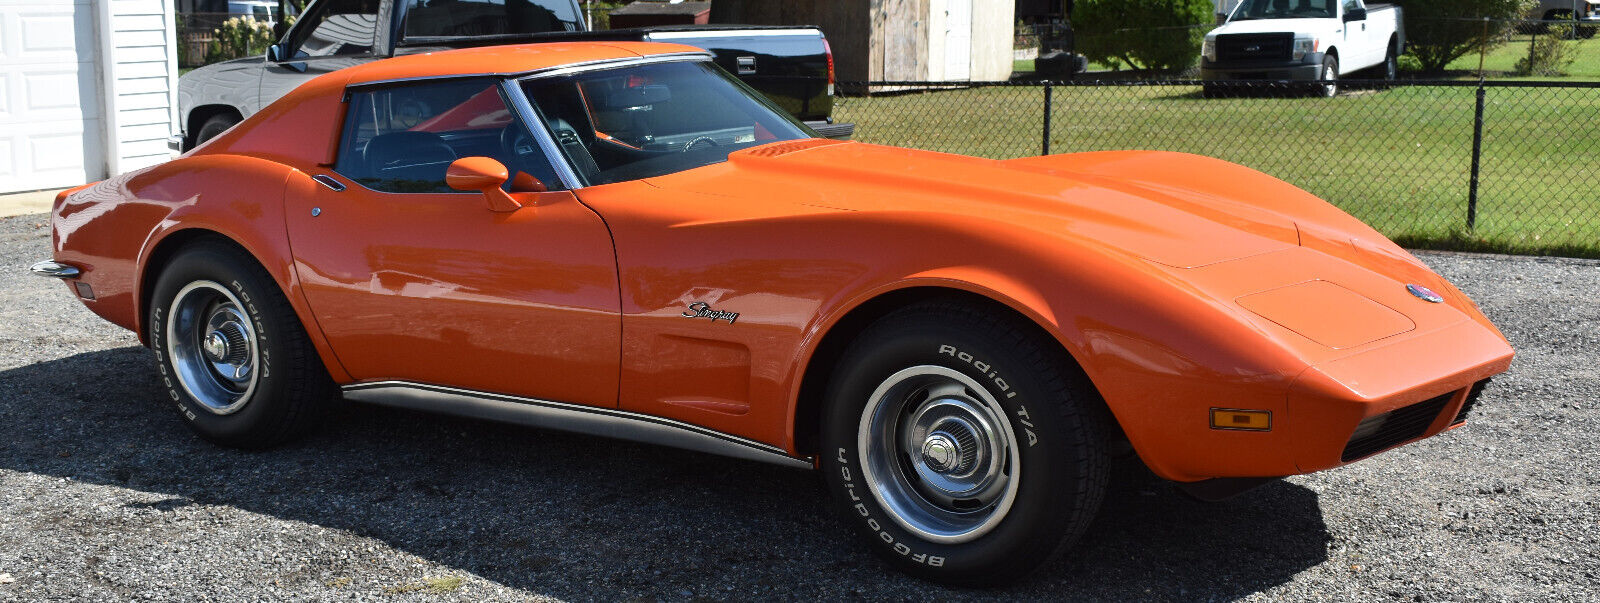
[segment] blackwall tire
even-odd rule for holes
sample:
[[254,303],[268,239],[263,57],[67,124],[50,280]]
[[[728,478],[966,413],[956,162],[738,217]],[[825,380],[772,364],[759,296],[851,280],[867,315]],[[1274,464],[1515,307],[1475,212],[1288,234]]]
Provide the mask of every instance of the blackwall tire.
[[1019,321],[954,303],[929,303],[901,309],[879,320],[859,336],[842,358],[828,389],[822,428],[821,470],[837,508],[877,553],[902,570],[929,581],[966,586],[984,586],[1012,581],[1038,568],[1076,540],[1097,512],[1106,483],[1105,420],[1103,405],[1087,379],[1060,346]]
[[1314,93],[1321,97],[1330,98],[1336,96],[1339,90],[1338,79],[1338,59],[1333,56],[1324,56],[1323,65],[1320,71],[1319,79],[1324,81],[1317,84],[1314,88]]
[[221,134],[242,121],[239,117],[231,113],[225,113],[209,117],[195,134],[195,146],[202,144]]
[[226,242],[205,239],[180,251],[163,269],[154,286],[146,321],[149,341],[157,356],[159,376],[165,394],[188,426],[204,439],[220,445],[251,449],[270,447],[300,435],[317,425],[334,403],[338,393],[294,312],[273,280],[248,253]]

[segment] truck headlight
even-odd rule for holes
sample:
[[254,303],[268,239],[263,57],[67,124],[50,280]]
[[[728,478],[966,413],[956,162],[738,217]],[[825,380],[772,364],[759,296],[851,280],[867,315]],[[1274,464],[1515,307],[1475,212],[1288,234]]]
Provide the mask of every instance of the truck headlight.
[[1303,59],[1306,54],[1317,50],[1318,45],[1318,40],[1313,38],[1295,38],[1293,48],[1292,59],[1297,61]]
[[1216,41],[1215,38],[1208,37],[1203,40],[1202,51],[1204,58],[1210,61],[1217,61]]

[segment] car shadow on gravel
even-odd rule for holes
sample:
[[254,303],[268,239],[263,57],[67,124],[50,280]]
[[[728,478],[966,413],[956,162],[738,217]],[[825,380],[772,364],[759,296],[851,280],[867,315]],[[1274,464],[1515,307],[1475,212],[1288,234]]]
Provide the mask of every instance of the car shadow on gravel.
[[[1196,503],[1134,463],[1125,463],[1098,519],[1074,551],[1025,582],[997,591],[949,590],[904,577],[876,560],[829,510],[814,476],[804,471],[626,442],[370,407],[354,407],[310,438],[271,451],[243,452],[215,447],[192,436],[165,404],[149,351],[133,346],[66,357],[0,372],[0,468],[155,493],[166,498],[128,505],[165,511],[193,505],[223,506],[343,531],[521,590],[566,599],[681,598],[685,590],[709,598],[920,598],[936,592],[955,598],[1003,596],[1024,599],[1231,599],[1286,582],[1297,573],[1325,561],[1329,540],[1315,492],[1289,482],[1273,483],[1224,503]],[[328,561],[329,572],[349,571],[349,562]]]

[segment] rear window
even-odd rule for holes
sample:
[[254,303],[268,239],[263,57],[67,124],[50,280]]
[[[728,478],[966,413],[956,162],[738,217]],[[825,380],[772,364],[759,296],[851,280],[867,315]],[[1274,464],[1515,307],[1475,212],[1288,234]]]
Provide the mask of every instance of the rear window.
[[486,36],[568,31],[580,31],[583,23],[574,3],[568,0],[440,0],[408,0],[404,26],[404,37],[412,38]]

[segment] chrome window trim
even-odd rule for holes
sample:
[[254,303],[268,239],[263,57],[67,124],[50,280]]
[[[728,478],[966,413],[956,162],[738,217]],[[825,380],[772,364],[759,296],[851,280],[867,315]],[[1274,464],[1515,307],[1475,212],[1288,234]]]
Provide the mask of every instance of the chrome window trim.
[[577,190],[582,187],[583,183],[564,155],[547,126],[540,118],[515,80],[508,79],[501,82],[503,96],[511,101],[511,108],[536,141],[548,162],[566,190]]
[[517,72],[480,72],[407,77],[348,83],[346,89],[351,89],[434,80],[474,78],[509,78],[517,80],[539,77],[549,77],[589,71],[648,64],[682,61],[710,61],[714,57],[707,51],[686,51],[672,53],[598,60]]
[[671,62],[694,61],[712,61],[713,55],[706,51],[687,51],[670,53],[582,62],[512,74],[508,76],[516,80],[563,76],[590,71]]
[[752,29],[685,31],[668,31],[650,32],[646,34],[647,41],[684,39],[703,38],[763,37],[788,36],[796,36],[800,35],[820,37],[823,33],[815,28],[789,28],[785,29]]
[[347,384],[341,388],[346,398],[355,401],[547,428],[669,446],[805,469],[814,467],[810,459],[793,457],[778,447],[673,419],[610,408],[551,401],[398,380]]

